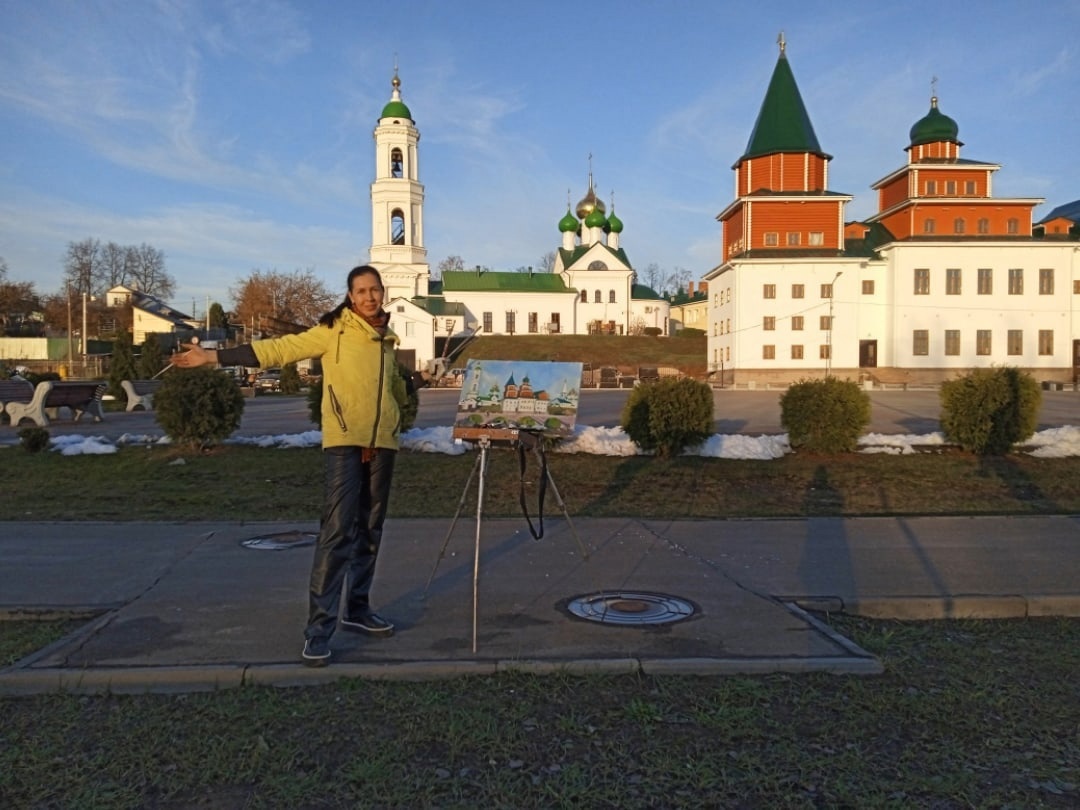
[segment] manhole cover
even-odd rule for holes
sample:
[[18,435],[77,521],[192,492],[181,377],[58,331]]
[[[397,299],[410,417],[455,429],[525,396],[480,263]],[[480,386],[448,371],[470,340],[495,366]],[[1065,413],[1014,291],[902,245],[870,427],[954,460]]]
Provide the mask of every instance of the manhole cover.
[[258,550],[284,550],[313,545],[317,537],[316,533],[309,532],[291,531],[257,536],[243,540],[240,544],[247,548]]
[[567,603],[566,608],[572,616],[589,621],[617,625],[651,625],[668,624],[684,620],[695,614],[697,607],[690,601],[666,594],[646,592],[602,592],[598,594],[576,597]]

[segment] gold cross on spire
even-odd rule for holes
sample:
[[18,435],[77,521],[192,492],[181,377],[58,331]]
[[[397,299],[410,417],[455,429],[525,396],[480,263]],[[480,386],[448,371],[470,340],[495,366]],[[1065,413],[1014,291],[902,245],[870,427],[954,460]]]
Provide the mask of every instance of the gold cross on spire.
[[785,54],[786,48],[786,42],[783,31],[781,31],[778,36],[777,41],[781,55]]

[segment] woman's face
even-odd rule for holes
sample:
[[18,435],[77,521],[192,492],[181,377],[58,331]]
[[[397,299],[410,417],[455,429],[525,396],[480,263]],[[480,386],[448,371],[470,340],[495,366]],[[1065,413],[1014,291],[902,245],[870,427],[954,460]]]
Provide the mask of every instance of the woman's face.
[[384,297],[384,291],[376,275],[369,273],[362,273],[353,279],[348,295],[353,309],[359,315],[370,318],[377,315],[382,309]]

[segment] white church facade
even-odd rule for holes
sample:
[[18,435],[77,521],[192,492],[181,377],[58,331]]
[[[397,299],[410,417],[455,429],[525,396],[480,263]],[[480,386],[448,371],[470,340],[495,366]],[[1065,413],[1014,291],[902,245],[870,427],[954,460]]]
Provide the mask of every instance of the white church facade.
[[473,335],[554,334],[669,334],[670,303],[651,289],[634,283],[634,269],[620,242],[624,223],[595,194],[591,172],[585,197],[557,223],[562,237],[552,272],[519,273],[470,270],[443,272],[441,279],[432,279],[424,239],[424,188],[419,179],[419,130],[401,96],[399,79],[395,73],[390,101],[384,106],[373,134],[375,142],[375,178],[371,185],[372,231],[370,262],[383,276],[393,327],[402,338],[401,353],[411,355],[417,368],[435,356],[436,341]]

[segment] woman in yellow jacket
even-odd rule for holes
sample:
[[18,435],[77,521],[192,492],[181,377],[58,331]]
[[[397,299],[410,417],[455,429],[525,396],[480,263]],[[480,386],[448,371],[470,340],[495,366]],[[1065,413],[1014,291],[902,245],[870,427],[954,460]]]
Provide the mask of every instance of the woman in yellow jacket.
[[389,315],[383,310],[384,288],[379,272],[366,264],[349,271],[345,301],[321,317],[318,325],[302,333],[258,341],[231,349],[207,350],[193,344],[172,358],[172,364],[188,368],[211,363],[266,367],[279,366],[302,359],[319,357],[323,369],[322,428],[325,474],[325,497],[310,579],[309,610],[302,661],[309,666],[323,666],[330,661],[330,639],[338,625],[339,603],[343,588],[347,597],[341,629],[383,637],[391,636],[394,626],[371,609],[369,595],[383,528],[401,425],[401,410],[411,386],[424,384],[419,374],[407,381],[399,375],[394,350],[399,338],[388,327]]

